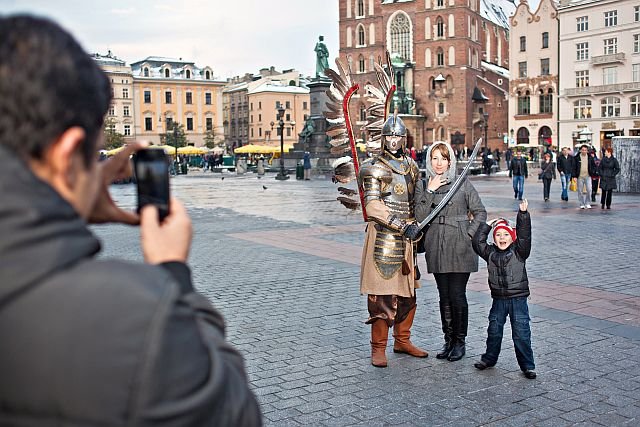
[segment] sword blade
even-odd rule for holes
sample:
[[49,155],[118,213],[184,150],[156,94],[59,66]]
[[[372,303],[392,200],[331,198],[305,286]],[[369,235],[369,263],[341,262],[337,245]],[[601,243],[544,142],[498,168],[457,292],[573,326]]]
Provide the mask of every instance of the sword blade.
[[472,163],[477,156],[482,142],[482,138],[477,140],[477,141],[473,151],[469,158],[468,163],[467,163],[458,177],[454,182],[450,189],[444,197],[425,219],[418,224],[420,230],[424,229],[439,213],[455,194],[458,190],[467,174]]

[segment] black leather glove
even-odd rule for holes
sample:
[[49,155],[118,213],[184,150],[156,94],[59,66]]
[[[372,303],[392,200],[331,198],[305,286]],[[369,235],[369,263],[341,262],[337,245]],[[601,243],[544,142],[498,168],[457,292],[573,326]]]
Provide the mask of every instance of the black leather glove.
[[420,229],[417,225],[412,223],[413,224],[408,224],[404,229],[402,234],[411,240],[414,241],[418,239],[421,233]]

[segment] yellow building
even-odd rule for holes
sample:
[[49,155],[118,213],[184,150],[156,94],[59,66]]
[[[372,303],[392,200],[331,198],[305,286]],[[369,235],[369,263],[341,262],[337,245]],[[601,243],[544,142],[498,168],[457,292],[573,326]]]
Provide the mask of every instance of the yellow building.
[[107,55],[93,54],[92,57],[107,75],[111,83],[112,97],[112,102],[108,111],[106,119],[107,123],[111,123],[114,130],[124,136],[126,142],[131,142],[135,140],[134,113],[133,82],[133,76],[131,71],[131,67],[127,66],[125,61],[119,59],[113,55],[111,51],[108,51]]
[[310,113],[310,97],[308,88],[286,84],[282,81],[263,79],[249,84],[248,94],[249,108],[249,143],[253,144],[279,146],[280,142],[280,130],[278,126],[278,107],[282,106],[284,110],[284,144],[292,145],[298,141],[298,134],[301,130]]
[[189,144],[200,146],[204,145],[207,133],[211,134],[217,143],[223,143],[224,133],[222,122],[222,88],[226,82],[214,80],[213,70],[209,67],[199,68],[192,62],[175,59],[156,57],[149,57],[144,60],[131,64],[133,83],[135,133],[139,139],[149,140],[154,143],[159,143],[162,135],[172,130],[174,121],[182,125]]

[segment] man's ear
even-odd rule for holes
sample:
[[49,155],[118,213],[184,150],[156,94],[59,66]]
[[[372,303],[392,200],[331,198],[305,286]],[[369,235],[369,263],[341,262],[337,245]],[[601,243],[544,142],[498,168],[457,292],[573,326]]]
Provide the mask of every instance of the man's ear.
[[82,146],[86,136],[86,132],[81,128],[76,126],[68,129],[50,146],[48,151],[45,156],[53,178],[58,185],[63,185],[67,188],[72,189],[76,180],[79,168],[86,169],[83,156],[81,152]]

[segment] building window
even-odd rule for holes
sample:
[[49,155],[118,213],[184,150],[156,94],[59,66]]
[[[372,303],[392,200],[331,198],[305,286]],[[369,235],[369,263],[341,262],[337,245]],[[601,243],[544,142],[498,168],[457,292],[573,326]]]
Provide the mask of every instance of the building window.
[[144,91],[144,103],[151,103],[151,92],[149,91]]
[[358,70],[360,73],[364,73],[365,71],[365,59],[363,55],[360,55],[358,61]]
[[114,105],[110,105],[108,112],[108,115],[113,116],[115,115],[115,107]]
[[258,121],[260,124],[262,120],[261,115],[262,114],[258,114]]
[[582,71],[576,71],[576,88],[584,87],[588,87],[589,85],[589,70],[584,70]]
[[437,0],[437,7],[444,7],[444,0]]
[[131,136],[131,129],[130,125],[124,125],[124,136]]
[[437,62],[437,66],[444,66],[444,61],[445,63],[444,56],[444,52],[442,48],[438,48],[436,55]]
[[444,23],[442,18],[440,17],[438,17],[436,23],[436,36],[439,37],[444,37]]
[[541,59],[541,75],[543,75],[545,76],[550,74],[550,70],[549,59],[547,58],[543,58],[545,59]]
[[440,115],[444,115],[445,112],[445,108],[444,103],[439,103],[438,106],[438,112]]
[[186,104],[192,104],[193,102],[192,96],[192,92],[186,92]]
[[517,114],[520,115],[526,115],[530,114],[530,92],[526,90],[526,93],[522,94],[519,93],[518,98]]
[[366,112],[366,109],[364,105],[361,105],[359,111],[359,119],[362,123],[363,122],[367,120]]
[[212,131],[213,129],[213,119],[211,117],[207,117],[206,120],[206,130],[208,131]]
[[143,70],[143,76],[145,77],[149,77],[149,68],[145,67]]
[[590,100],[585,99],[581,99],[574,102],[574,119],[588,119],[592,118],[592,104]]
[[258,109],[261,109],[261,101],[259,101],[258,104]]
[[211,78],[211,74],[210,71],[207,70],[205,73],[205,79],[208,80]]
[[287,135],[285,136],[290,137],[291,135],[291,129],[292,128],[288,127],[286,129],[287,133],[286,131]]
[[173,128],[173,118],[171,117],[166,117],[165,122],[165,128],[168,130]]
[[640,96],[634,96],[630,98],[630,112],[631,116],[640,116]]
[[166,91],[165,94],[165,103],[167,104],[171,104],[172,102],[172,93],[170,91]]
[[152,131],[152,118],[150,117],[145,117],[145,131]]
[[129,97],[129,93],[128,88],[123,88],[122,91],[122,96],[124,99],[128,99]]
[[190,70],[186,70],[186,79],[190,79],[191,77],[191,72]]
[[288,112],[285,117],[285,121],[290,122],[291,120],[290,115]]
[[617,10],[613,10],[615,11],[609,11],[604,13],[604,17],[605,27],[609,27],[616,26],[617,24]]
[[364,0],[356,0],[358,1],[357,6],[357,17],[364,17],[365,13],[365,11]]
[[540,114],[549,114],[553,113],[553,98],[552,89],[548,89],[546,95],[542,90],[539,98],[540,108]]
[[604,54],[606,55],[613,54],[617,53],[617,38],[610,38],[604,40]]
[[542,35],[542,48],[548,48],[549,46],[549,33],[547,32],[543,32]]
[[207,92],[206,94],[205,92],[205,104],[207,105],[211,105],[212,101],[212,98],[211,93]]
[[640,6],[634,6],[634,22],[640,22]]
[[165,78],[169,78],[170,76],[170,71],[169,69],[165,69]]
[[358,46],[365,46],[365,31],[363,26],[361,24],[358,28],[357,33],[358,31]]
[[130,116],[130,110],[128,105],[124,105],[126,106],[123,106],[123,116],[127,117]]
[[602,99],[601,104],[601,117],[605,118],[612,117],[620,117],[620,98],[611,96]]
[[520,51],[522,52],[526,51],[526,36],[520,36]]
[[308,105],[306,101],[304,101],[303,104],[303,108],[304,110],[308,109]]
[[252,139],[254,136],[254,130],[255,129],[251,128],[251,132],[250,133]]
[[275,104],[275,108],[278,109],[279,109],[281,104],[280,101],[276,101]]
[[640,82],[640,64],[632,64],[632,81],[635,82]]
[[576,58],[578,61],[587,60],[589,59],[589,43],[587,42],[576,43]]
[[193,118],[189,117],[188,116],[186,123],[186,127],[188,131],[193,131]]
[[290,109],[291,107],[290,101],[285,101],[285,107],[286,109]]
[[580,32],[588,31],[588,18],[587,16],[584,16],[576,18],[577,24],[577,31]]
[[640,34],[636,34],[634,35],[633,36],[633,53],[640,53]]
[[603,68],[603,85],[617,84],[617,67],[605,67],[607,68]]
[[524,62],[519,62],[519,78],[526,78],[527,76],[527,63],[526,61]]
[[404,13],[399,13],[394,18],[390,25],[391,54],[398,54],[404,61],[411,61],[411,26],[408,18]]
[[522,127],[518,129],[517,134],[517,144],[528,144],[529,142],[529,138],[530,134],[528,129],[524,127]]

